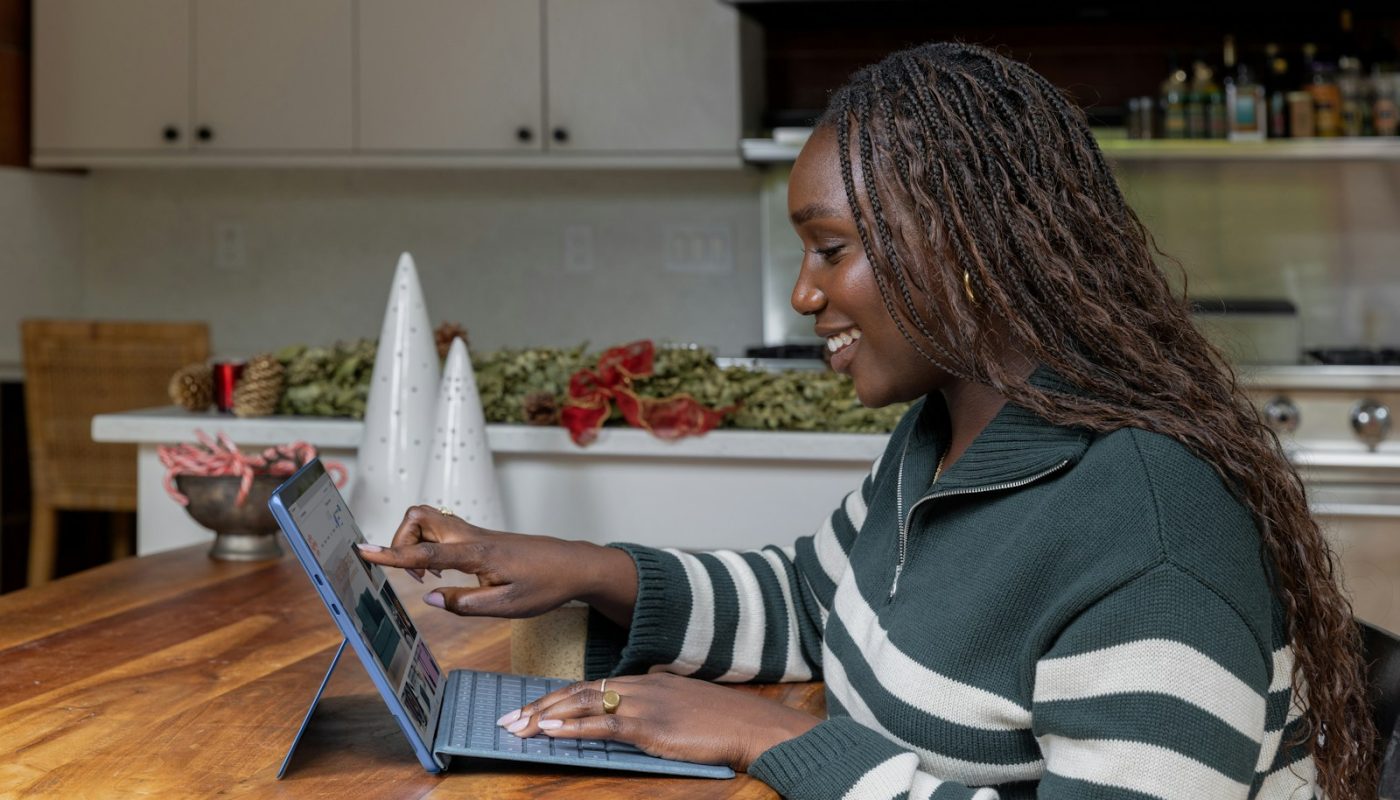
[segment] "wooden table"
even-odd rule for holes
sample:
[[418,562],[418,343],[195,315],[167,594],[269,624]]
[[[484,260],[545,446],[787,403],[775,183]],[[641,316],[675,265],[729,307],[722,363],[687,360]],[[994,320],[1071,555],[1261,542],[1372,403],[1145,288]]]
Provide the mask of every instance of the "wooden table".
[[[0,797],[253,796],[420,798],[606,797],[611,798],[754,798],[775,796],[764,784],[743,775],[731,781],[625,776],[581,770],[458,760],[444,776],[424,773],[353,653],[343,658],[284,781],[275,781],[276,770],[339,641],[339,634],[293,558],[255,564],[213,562],[199,546],[111,564],[40,587],[0,597]],[[410,601],[410,613],[446,668],[508,669],[510,627],[502,620],[464,620]],[[819,714],[823,701],[819,683],[745,688]],[[404,597],[417,598],[423,590],[403,574],[391,578]]]

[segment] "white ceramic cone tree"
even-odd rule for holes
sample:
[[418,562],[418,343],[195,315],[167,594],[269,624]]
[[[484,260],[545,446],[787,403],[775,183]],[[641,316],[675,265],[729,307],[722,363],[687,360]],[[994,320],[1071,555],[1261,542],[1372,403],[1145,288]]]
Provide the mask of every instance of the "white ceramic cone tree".
[[408,507],[421,501],[420,492],[432,432],[435,396],[440,374],[439,360],[423,292],[411,254],[402,254],[397,265],[381,330],[365,415],[364,432],[358,455],[358,473],[352,499],[352,510],[367,540],[380,545],[389,544]]
[[427,457],[421,502],[435,506],[449,508],[457,515],[478,526],[499,530],[505,528],[504,510],[491,453],[487,439],[485,417],[468,351],[463,340],[456,337],[450,347],[438,395],[431,449]]

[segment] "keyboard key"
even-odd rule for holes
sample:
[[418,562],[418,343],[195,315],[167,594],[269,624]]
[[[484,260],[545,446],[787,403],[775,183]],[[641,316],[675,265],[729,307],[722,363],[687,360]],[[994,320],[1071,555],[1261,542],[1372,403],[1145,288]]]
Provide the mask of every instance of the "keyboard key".
[[536,736],[524,740],[524,746],[523,751],[528,754],[547,755],[551,755],[551,742],[549,738],[541,736]]
[[633,764],[652,764],[667,763],[662,759],[640,753],[633,753],[611,752],[607,754],[608,760],[614,763]]
[[580,760],[603,761],[608,760],[607,753],[601,750],[587,749],[580,749],[579,754]]
[[642,753],[640,749],[628,743],[615,741],[608,741],[605,748],[611,753]]
[[581,749],[600,750],[605,749],[606,743],[604,740],[592,739],[582,739],[577,740]]
[[582,752],[575,748],[559,748],[558,745],[559,740],[556,740],[556,747],[554,755],[558,757],[576,759],[580,758],[581,753]]
[[502,731],[495,749],[501,752],[515,753],[519,753],[523,752],[524,740],[508,732]]

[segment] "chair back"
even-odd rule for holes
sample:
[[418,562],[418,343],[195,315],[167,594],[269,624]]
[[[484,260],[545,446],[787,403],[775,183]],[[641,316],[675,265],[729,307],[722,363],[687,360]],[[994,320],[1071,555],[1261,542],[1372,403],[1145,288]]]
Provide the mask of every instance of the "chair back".
[[21,323],[25,377],[25,396],[32,488],[36,500],[56,508],[134,511],[136,507],[136,445],[93,442],[90,423],[93,415],[170,404],[167,393],[170,376],[182,366],[209,358],[209,327],[202,323],[111,322],[54,320],[27,320]]
[[1367,664],[1368,695],[1376,727],[1381,737],[1382,775],[1379,794],[1380,800],[1400,800],[1400,725],[1396,725],[1400,717],[1400,638],[1374,625],[1358,620],[1358,626],[1362,635],[1364,656]]

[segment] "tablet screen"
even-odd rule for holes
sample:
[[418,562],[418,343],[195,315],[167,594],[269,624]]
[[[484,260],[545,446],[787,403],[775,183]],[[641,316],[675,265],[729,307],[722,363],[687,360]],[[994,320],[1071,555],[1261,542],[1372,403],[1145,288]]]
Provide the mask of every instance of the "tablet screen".
[[366,541],[329,475],[321,471],[312,484],[288,507],[297,529],[323,571],[330,587],[421,735],[425,742],[433,741],[435,719],[444,689],[441,671],[380,566],[364,561],[353,544]]

